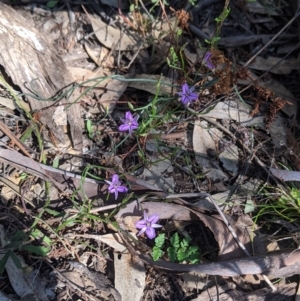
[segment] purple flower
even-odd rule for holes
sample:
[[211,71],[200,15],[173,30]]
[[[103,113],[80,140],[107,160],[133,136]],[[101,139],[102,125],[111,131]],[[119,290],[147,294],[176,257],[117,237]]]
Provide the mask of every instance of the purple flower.
[[144,233],[145,232],[148,238],[151,239],[155,238],[156,234],[154,228],[158,228],[163,227],[160,225],[155,223],[159,221],[159,216],[156,214],[155,214],[151,216],[149,218],[147,214],[144,210],[144,219],[141,220],[136,223],[135,225],[137,229],[141,229],[137,235],[138,236]]
[[178,95],[181,96],[181,100],[184,105],[188,105],[191,102],[198,99],[198,93],[193,92],[195,88],[193,87],[189,88],[188,83],[187,85],[186,83],[182,85],[182,92],[177,92]]
[[211,59],[212,54],[211,51],[207,51],[205,55],[204,60],[206,64],[207,67],[212,70],[212,69],[216,68],[215,67],[212,62]]
[[134,116],[130,113],[132,112],[127,111],[125,114],[125,119],[123,118],[121,118],[121,121],[124,123],[118,127],[119,131],[129,131],[130,135],[132,132],[132,131],[138,128],[138,124],[137,119],[138,121],[138,116]]
[[115,173],[112,177],[112,181],[105,180],[105,182],[109,184],[108,191],[115,194],[115,198],[116,200],[118,196],[118,192],[126,192],[129,190],[124,186],[122,186],[120,181],[119,180],[119,176],[116,174]]

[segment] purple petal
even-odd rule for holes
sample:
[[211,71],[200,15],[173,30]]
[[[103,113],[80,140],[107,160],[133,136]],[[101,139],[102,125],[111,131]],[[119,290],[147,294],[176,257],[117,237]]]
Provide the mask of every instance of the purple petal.
[[112,179],[112,183],[116,183],[119,182],[119,176],[117,174],[113,174]]
[[131,126],[137,128],[138,126],[138,122],[136,120],[132,120]]
[[128,111],[125,113],[125,117],[128,121],[129,120],[133,119],[133,117],[130,111]]
[[190,101],[188,97],[187,96],[183,96],[181,101],[182,101],[183,104],[186,105],[190,103]]
[[144,211],[144,214],[143,212],[145,222],[148,222],[149,219],[146,211]]
[[115,193],[115,191],[116,191],[114,186],[112,185],[111,184],[108,188],[108,191],[111,193]]
[[210,69],[214,69],[215,67],[212,63],[208,61],[207,63],[207,67]]
[[148,227],[146,230],[146,234],[149,239],[151,239],[155,238],[156,234],[154,229],[152,227]]
[[145,227],[144,227],[138,232],[137,236],[139,236],[144,233],[147,229],[146,225]]
[[123,192],[121,193],[126,192],[129,190],[124,186],[120,186],[116,187],[116,188],[118,192]]
[[119,126],[118,128],[119,132],[120,130],[121,132],[130,130],[130,126],[127,124],[123,124]]
[[155,224],[151,224],[151,227],[154,228],[161,228],[162,226],[163,225]]
[[216,67],[212,64],[211,59],[212,54],[209,50],[205,55],[204,60],[206,64],[206,65],[209,69],[213,69]]
[[115,189],[115,200],[117,200],[118,196],[118,191],[119,190]]
[[148,218],[148,220],[151,224],[151,225],[156,223],[159,219],[159,216],[156,214],[154,214]]
[[106,180],[105,180],[104,181],[111,186],[112,185],[114,184],[110,181]]
[[195,93],[192,93],[187,97],[191,100],[197,100],[198,98],[198,94],[194,92]]
[[135,226],[137,229],[141,229],[145,227],[146,227],[146,221],[144,220],[138,220],[140,221],[136,222]]
[[186,83],[185,82],[182,86],[182,93],[185,94],[188,92],[189,88],[188,84]]
[[205,61],[209,60],[212,54],[210,51],[207,51],[205,55],[205,59],[204,57]]

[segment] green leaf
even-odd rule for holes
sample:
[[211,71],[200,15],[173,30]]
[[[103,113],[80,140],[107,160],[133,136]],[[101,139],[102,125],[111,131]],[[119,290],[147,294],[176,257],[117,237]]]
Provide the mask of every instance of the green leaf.
[[17,231],[11,240],[11,242],[19,241],[23,239],[25,237],[25,233],[22,231]]
[[165,234],[163,233],[161,234],[159,234],[155,239],[155,246],[156,246],[161,249],[163,247],[165,240]]
[[93,134],[92,125],[92,121],[89,119],[88,118],[86,122],[86,126],[88,133],[88,135],[90,139],[93,139]]
[[182,248],[186,248],[189,247],[189,243],[188,239],[185,238],[184,237],[180,243],[180,247]]
[[180,243],[179,236],[177,232],[175,232],[170,239],[170,242],[172,246],[176,249],[178,249],[180,245]]
[[175,262],[177,258],[176,251],[174,247],[168,247],[167,250],[169,259],[171,260],[169,261]]
[[31,253],[34,253],[41,256],[46,256],[51,250],[51,248],[49,248],[42,246],[24,245],[26,246],[22,246],[21,249],[27,251]]
[[7,252],[0,261],[0,275],[2,274],[5,268],[6,263],[10,255],[10,254],[11,253]]
[[135,5],[133,4],[131,4],[129,8],[129,11],[132,13],[135,9]]
[[57,168],[58,168],[59,164],[60,156],[56,155],[58,156],[55,156],[54,161],[53,159],[52,167]]
[[188,258],[189,262],[193,264],[201,263],[200,262],[200,253],[196,252],[198,253],[191,254]]
[[159,248],[156,246],[154,246],[152,252],[152,257],[154,261],[156,261],[162,257],[163,255],[163,251]]
[[44,243],[50,246],[52,244],[52,240],[38,229],[33,229],[35,230],[31,231],[30,235],[36,239],[42,240]]
[[15,265],[18,269],[22,269],[22,265],[21,261],[19,257],[15,255],[15,253],[11,251],[9,251],[9,254],[13,261]]
[[130,103],[128,101],[128,107],[131,109],[129,110],[135,111],[134,106]]
[[58,0],[50,0],[52,1],[48,1],[46,5],[49,9],[51,9],[55,7],[55,6],[58,2]]
[[247,196],[247,200],[244,208],[244,213],[247,214],[254,211],[255,209],[255,204],[250,196]]
[[187,257],[188,257],[185,249],[179,249],[177,253],[177,258],[179,262],[181,262],[187,259]]
[[138,151],[138,156],[141,158],[145,159],[145,156],[143,152],[139,150]]
[[20,181],[21,180],[27,179],[26,178],[28,174],[23,172],[24,173],[21,173],[19,177],[20,177]]
[[15,255],[11,250],[8,250],[7,252],[0,261],[0,274],[2,274],[5,268],[7,261],[9,258],[10,257],[17,268],[24,271],[25,272],[27,272],[26,268],[23,268],[22,265],[20,258]]
[[171,65],[171,63],[168,57],[166,57],[166,61],[168,66],[170,67]]
[[55,217],[63,216],[66,214],[64,213],[53,210],[49,208],[45,208],[44,211],[51,215]]
[[199,252],[199,250],[197,246],[190,246],[188,249],[188,253],[191,254],[198,252]]

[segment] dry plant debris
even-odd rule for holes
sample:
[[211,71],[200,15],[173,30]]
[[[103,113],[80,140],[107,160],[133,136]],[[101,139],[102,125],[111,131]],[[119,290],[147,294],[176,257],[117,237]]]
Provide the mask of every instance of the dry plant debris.
[[299,120],[297,104],[299,97],[299,8],[293,0],[281,1],[192,1],[184,4],[174,1],[87,1],[20,1],[0,5],[0,34],[2,41],[0,63],[0,239],[1,300],[157,300],[288,300],[297,295],[300,256],[298,240],[300,208],[299,175]]

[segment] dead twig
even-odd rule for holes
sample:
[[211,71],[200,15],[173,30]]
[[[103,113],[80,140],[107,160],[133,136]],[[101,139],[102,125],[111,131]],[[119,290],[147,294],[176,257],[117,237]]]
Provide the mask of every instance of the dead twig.
[[[234,230],[221,210],[218,205],[210,195],[207,196],[207,197],[214,206],[218,212],[230,232],[239,246],[248,257],[251,257],[251,255],[245,247],[241,242],[236,234]],[[266,275],[262,275],[264,279],[270,287],[272,290],[272,292],[276,292],[277,290],[275,286],[274,286]]]
[[0,129],[3,133],[9,137],[12,143],[16,145],[16,146],[20,148],[20,149],[27,157],[31,157],[29,153],[24,145],[10,130],[1,120],[0,123]]

